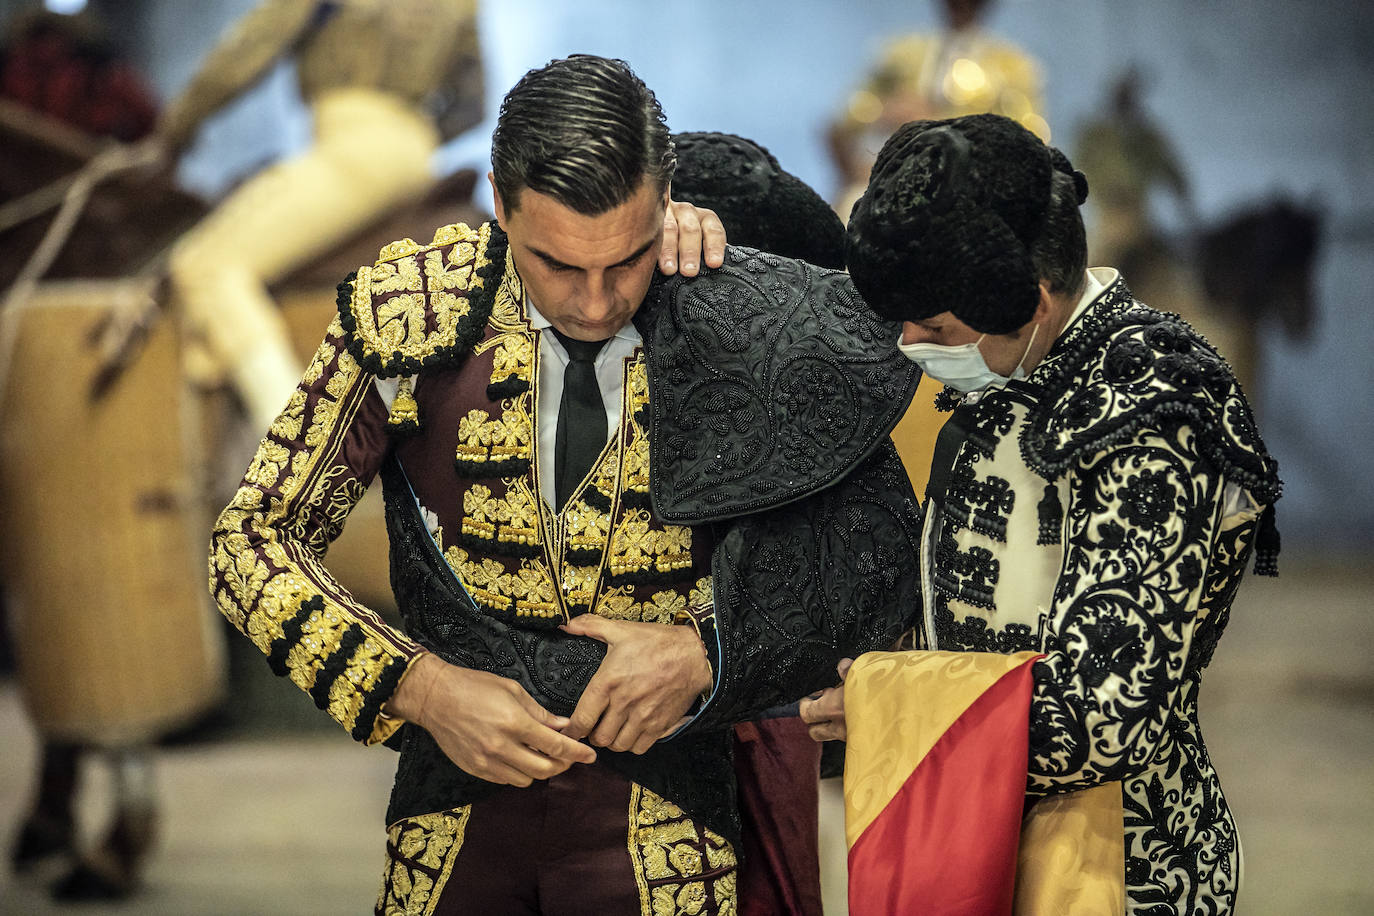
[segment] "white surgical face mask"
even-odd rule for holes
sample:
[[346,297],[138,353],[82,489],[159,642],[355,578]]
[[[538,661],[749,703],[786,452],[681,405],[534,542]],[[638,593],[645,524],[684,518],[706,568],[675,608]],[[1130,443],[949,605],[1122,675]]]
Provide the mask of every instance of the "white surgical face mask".
[[1010,381],[1025,378],[1022,366],[1038,331],[1038,323],[1034,329],[1021,359],[1009,377],[997,374],[988,367],[978,347],[985,334],[976,342],[955,346],[921,343],[904,344],[898,341],[898,349],[921,368],[923,373],[944,384],[964,392],[971,392],[990,387],[1001,387]]

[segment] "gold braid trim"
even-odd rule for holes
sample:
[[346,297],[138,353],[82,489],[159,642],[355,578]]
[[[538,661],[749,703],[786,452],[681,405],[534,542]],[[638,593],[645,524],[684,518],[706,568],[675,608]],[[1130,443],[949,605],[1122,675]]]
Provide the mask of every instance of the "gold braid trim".
[[677,806],[637,784],[632,784],[629,812],[629,832],[628,847],[641,899],[641,913],[645,916],[677,916],[707,911],[728,914],[736,913],[736,857],[732,846],[716,833],[695,823]]
[[402,819],[388,829],[387,863],[375,912],[388,916],[432,916],[464,842],[471,805],[449,811]]

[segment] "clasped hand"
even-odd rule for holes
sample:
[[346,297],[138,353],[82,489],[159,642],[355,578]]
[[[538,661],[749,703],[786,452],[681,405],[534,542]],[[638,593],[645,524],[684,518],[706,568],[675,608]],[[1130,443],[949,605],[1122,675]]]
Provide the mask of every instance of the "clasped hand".
[[592,745],[641,754],[680,725],[695,699],[712,686],[712,673],[701,639],[692,627],[612,620],[585,613],[573,619],[562,628],[570,634],[593,638],[608,645],[605,657],[585,689],[563,734],[578,740],[588,736]]

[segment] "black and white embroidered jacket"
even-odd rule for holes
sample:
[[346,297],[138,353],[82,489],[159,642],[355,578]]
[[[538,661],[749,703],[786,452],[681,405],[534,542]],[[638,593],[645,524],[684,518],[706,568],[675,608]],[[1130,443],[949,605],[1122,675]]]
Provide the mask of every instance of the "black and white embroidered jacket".
[[[938,441],[921,550],[927,647],[948,650],[1045,652],[1035,667],[1030,727],[1029,793],[1036,796],[1120,780],[1123,788],[1127,888],[1130,912],[1154,914],[1229,913],[1236,897],[1241,862],[1235,826],[1203,742],[1196,713],[1200,678],[1226,625],[1238,584],[1261,527],[1272,534],[1272,505],[1281,492],[1275,464],[1263,447],[1247,402],[1223,359],[1181,319],[1137,303],[1114,271],[1093,271],[1097,296],[1079,309],[1046,358],[1026,379],[963,398]],[[1272,572],[1270,538],[1262,537],[1256,570]]]

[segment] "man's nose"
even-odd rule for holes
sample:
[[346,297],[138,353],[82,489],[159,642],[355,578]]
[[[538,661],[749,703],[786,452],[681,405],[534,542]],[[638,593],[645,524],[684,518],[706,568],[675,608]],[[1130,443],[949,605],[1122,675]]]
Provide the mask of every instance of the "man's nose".
[[584,319],[590,322],[600,322],[606,320],[612,312],[613,290],[604,273],[592,272],[587,275],[581,312],[582,311]]

